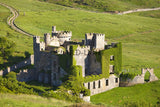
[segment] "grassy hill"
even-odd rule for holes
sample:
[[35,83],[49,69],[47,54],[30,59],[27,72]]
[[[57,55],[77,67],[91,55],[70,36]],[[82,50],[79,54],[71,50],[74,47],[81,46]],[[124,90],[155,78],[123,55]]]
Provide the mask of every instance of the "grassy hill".
[[122,106],[122,105],[126,107],[152,107],[154,106],[159,107],[160,105],[160,81],[157,81],[155,82],[143,84],[139,84],[134,86],[126,87],[119,87],[106,92],[102,93],[92,96],[91,97],[91,102],[95,103],[96,104],[104,104],[110,106],[112,105],[117,106]]
[[[160,53],[160,22],[159,15],[159,11],[138,13],[135,13],[127,15],[115,15],[100,13],[91,12],[83,10],[79,10],[50,3],[40,2],[37,0],[0,0],[0,2],[3,2],[15,8],[19,11],[20,16],[14,22],[21,28],[26,31],[31,33],[42,37],[45,32],[51,32],[51,26],[56,25],[58,30],[71,30],[73,33],[73,39],[81,40],[84,39],[84,33],[90,32],[105,33],[106,37],[108,43],[113,42],[122,42],[123,46],[123,70],[125,70],[139,74],[142,67],[149,67],[154,68],[156,74],[160,79]],[[102,94],[98,95],[92,97],[92,101],[96,103],[96,104],[100,103],[104,103],[108,105],[119,102],[121,102],[117,105],[121,105],[127,102],[126,101],[133,103],[141,98],[146,99],[145,103],[148,101],[147,98],[152,100],[150,103],[156,104],[159,100],[159,91],[160,87],[159,82],[149,84],[141,85],[137,85],[133,87],[121,88],[117,88]],[[13,57],[9,60],[12,64],[16,61],[24,60],[25,52],[26,51],[30,53],[33,53],[32,48],[32,38],[23,35],[16,32],[9,27],[6,23],[7,18],[10,14],[9,10],[1,6],[0,7],[0,36],[6,36],[10,39],[16,42],[17,46]],[[151,14],[156,16],[154,17],[147,17]],[[135,3],[134,8],[140,6]],[[124,3],[136,1],[137,0],[129,1]],[[134,95],[132,91],[137,94]],[[142,95],[146,93],[146,96]],[[96,101],[95,99],[101,99]],[[128,9],[133,8],[132,6]],[[152,0],[147,0],[150,2]],[[102,99],[102,97],[107,96]],[[114,97],[114,93],[116,93]],[[127,96],[129,93],[129,97]],[[110,98],[114,100],[110,100]],[[142,94],[139,93],[142,92]]]
[[132,9],[140,8],[155,7],[160,7],[160,0],[39,0],[42,1],[58,4],[71,7],[81,8],[97,11],[122,11]]
[[5,68],[7,66],[13,65],[13,64],[21,61],[25,59],[25,52],[28,53],[32,54],[33,53],[32,46],[33,48],[32,42],[32,38],[28,37],[17,32],[11,29],[7,24],[7,17],[10,16],[10,11],[6,8],[0,5],[0,36],[5,36],[9,39],[15,42],[16,44],[16,48],[14,53],[13,56],[9,57],[8,61],[6,60],[3,61],[3,63],[0,63],[0,69]]
[[160,20],[160,10],[156,10],[158,11],[152,11],[140,12],[132,13],[132,15],[136,15],[141,16],[155,18],[159,18]]
[[[78,10],[50,3],[40,2],[36,0],[9,0],[5,1],[1,0],[0,1],[12,6],[18,10],[19,10],[20,15],[15,22],[18,26],[26,31],[31,33],[35,35],[42,36],[43,38],[43,34],[47,32],[51,32],[51,26],[56,24],[58,30],[71,30],[73,33],[72,39],[76,39],[80,39],[78,40],[84,39],[84,34],[87,32],[93,32],[102,33],[106,34],[106,38],[108,43],[113,42],[123,42],[123,69],[135,72],[140,74],[141,68],[145,67],[149,67],[154,68],[156,73],[159,78],[160,74],[158,71],[160,70],[159,63],[160,65],[160,42],[159,44],[160,38],[160,18],[153,18],[135,15],[132,14],[128,15],[113,15],[109,14],[99,13],[90,12],[82,10]],[[32,45],[32,44],[29,43],[27,44]]]
[[29,95],[21,94],[17,95],[13,94],[6,94],[0,93],[0,103],[1,107],[23,107],[21,106],[26,107],[54,107],[52,106],[57,107],[64,107],[72,105],[74,103],[59,100],[51,98],[46,98],[34,95]]

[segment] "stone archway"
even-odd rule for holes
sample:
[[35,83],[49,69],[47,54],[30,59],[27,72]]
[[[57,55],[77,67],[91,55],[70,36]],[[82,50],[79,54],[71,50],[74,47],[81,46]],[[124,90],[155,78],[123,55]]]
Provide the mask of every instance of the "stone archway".
[[144,77],[147,71],[148,72],[150,73],[149,81],[147,82],[155,81],[159,79],[155,76],[154,71],[154,69],[152,68],[143,68],[142,71],[142,75],[140,75]]
[[145,75],[144,76],[144,82],[149,82],[150,81],[150,77],[151,75],[149,71],[146,71]]

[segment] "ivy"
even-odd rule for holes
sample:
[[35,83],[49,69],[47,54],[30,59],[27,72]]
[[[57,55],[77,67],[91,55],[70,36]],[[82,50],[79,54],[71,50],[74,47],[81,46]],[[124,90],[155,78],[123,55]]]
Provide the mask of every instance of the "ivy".
[[[97,75],[86,76],[84,79],[84,82],[88,82],[98,80],[102,78],[108,78],[110,74],[109,71],[109,65],[114,65],[114,73],[117,75],[119,75],[122,70],[122,47],[121,43],[117,43],[115,47],[104,50],[98,52],[94,52],[95,56],[96,56],[96,60],[101,63],[102,73],[103,74]],[[111,54],[112,55],[114,56],[114,60],[111,61],[110,58]]]
[[120,75],[120,77],[123,81],[127,81],[125,80],[129,79],[133,80],[136,75],[135,73],[123,73],[123,71]]

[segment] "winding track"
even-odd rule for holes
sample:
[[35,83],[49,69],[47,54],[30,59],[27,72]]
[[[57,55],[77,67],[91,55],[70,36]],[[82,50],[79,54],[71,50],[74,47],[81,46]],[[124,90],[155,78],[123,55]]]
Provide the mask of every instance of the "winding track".
[[13,16],[11,15],[8,17],[7,22],[8,25],[12,27],[10,28],[12,28],[18,32],[25,35],[32,37],[35,36],[23,30],[17,26],[14,22],[15,20],[19,15],[18,11],[12,7],[7,5],[3,3],[0,3],[0,5],[1,5],[7,8],[12,12]]
[[[32,37],[35,36],[23,30],[17,26],[14,22],[14,21],[19,15],[18,11],[12,7],[7,5],[8,4],[0,3],[0,5],[1,5],[7,8],[12,12],[13,16],[11,15],[8,17],[7,22],[8,25],[12,27],[10,28],[12,28],[18,32],[25,35]],[[127,14],[135,12],[148,11],[156,10],[160,10],[160,7],[156,8],[152,8],[140,9],[125,11],[120,13],[116,13],[120,15]]]

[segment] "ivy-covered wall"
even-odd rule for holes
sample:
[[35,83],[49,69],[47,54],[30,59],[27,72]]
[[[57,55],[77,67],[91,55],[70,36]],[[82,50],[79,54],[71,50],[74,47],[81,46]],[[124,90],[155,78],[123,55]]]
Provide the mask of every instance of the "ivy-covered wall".
[[[101,51],[100,53],[101,57],[102,74],[106,76],[107,77],[109,77],[109,65],[114,65],[114,73],[117,75],[119,75],[122,70],[122,45],[121,43],[117,43],[115,47]],[[110,58],[111,54],[112,55],[114,56],[114,60],[111,61]]]
[[[95,52],[96,58],[97,61],[101,63],[102,73],[103,74],[97,75],[86,76],[84,79],[84,82],[89,82],[97,80],[103,78],[108,78],[110,74],[109,71],[109,65],[114,65],[114,74],[118,75],[117,76],[121,73],[122,69],[122,45],[121,43],[117,43],[115,47],[109,49],[103,50],[99,52]],[[111,61],[110,58],[111,54],[112,55],[114,56],[114,60]]]
[[[93,75],[87,76],[83,78],[82,73],[82,67],[76,65],[76,61],[73,56],[74,56],[74,52],[75,52],[78,46],[79,45],[74,45],[70,46],[70,53],[69,53],[65,55],[59,55],[59,63],[62,68],[66,71],[68,72],[69,76],[67,84],[70,84],[72,86],[71,84],[78,84],[73,81],[79,81],[79,84],[82,84],[84,82],[89,82],[97,80],[104,78],[108,78],[110,74],[109,71],[109,69],[110,65],[114,65],[114,74],[119,75],[121,73],[122,69],[122,47],[121,43],[117,43],[115,46],[109,49],[103,50],[99,52],[95,52],[96,58],[97,61],[101,63],[102,73],[103,74],[97,75]],[[112,55],[114,56],[114,60],[111,61],[110,58],[111,54]],[[78,93],[80,90],[82,91],[79,87],[79,89]],[[81,88],[83,87],[84,88],[82,85]]]
[[59,55],[59,63],[62,68],[69,73],[68,74],[66,81],[62,84],[61,88],[62,87],[63,87],[67,89],[72,90],[73,93],[77,96],[79,96],[79,93],[83,93],[86,96],[90,95],[90,90],[85,88],[83,85],[84,79],[83,81],[82,71],[82,67],[77,65],[76,66],[76,61],[73,56],[74,56],[74,52],[76,51],[77,47],[77,45],[74,45],[70,46],[70,53],[68,53],[64,55]]
[[76,65],[76,61],[73,56],[75,51],[76,51],[77,47],[77,45],[74,45],[70,46],[70,53],[67,53],[62,55],[58,55],[59,57],[59,63],[62,68],[68,73],[70,73],[70,68],[72,65]]

